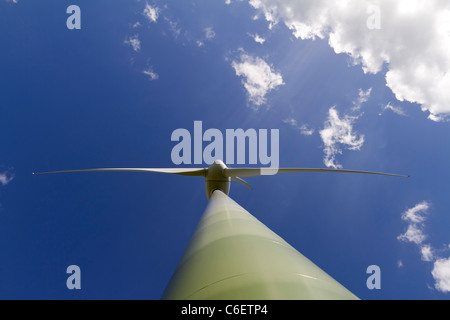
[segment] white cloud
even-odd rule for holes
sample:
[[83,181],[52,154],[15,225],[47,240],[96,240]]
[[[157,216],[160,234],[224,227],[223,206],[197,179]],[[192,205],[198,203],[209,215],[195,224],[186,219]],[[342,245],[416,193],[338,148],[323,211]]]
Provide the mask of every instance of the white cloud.
[[311,136],[314,132],[315,131],[314,129],[309,127],[307,124],[303,124],[300,126],[298,126],[298,122],[296,119],[292,118],[288,118],[284,120],[283,121],[283,122],[299,130],[302,135]]
[[150,67],[142,71],[142,73],[148,76],[151,81],[159,79],[159,75],[153,71],[154,70]]
[[421,248],[421,252],[423,262],[424,261],[432,261],[434,257],[433,250],[430,245],[423,245]]
[[216,34],[212,27],[207,27],[203,29],[204,35],[203,40],[196,40],[196,43],[198,47],[202,47],[205,45],[205,41],[209,41],[215,38]]
[[208,27],[204,29],[205,37],[208,40],[212,40],[216,35],[212,27]]
[[256,33],[254,34],[248,33],[249,36],[253,38],[255,42],[262,44],[266,41],[265,38],[264,38],[260,36]]
[[359,94],[357,100],[353,102],[353,106],[352,110],[355,111],[359,111],[362,105],[363,104],[369,100],[372,89],[373,88],[370,88],[365,91],[363,89],[359,89]]
[[390,110],[396,114],[402,116],[406,116],[406,114],[404,110],[401,107],[395,106],[392,105],[390,101],[389,103],[385,105],[382,109],[382,111],[378,114],[381,115],[387,110]]
[[402,241],[407,242],[412,242],[418,245],[419,245],[426,239],[426,235],[423,232],[422,228],[415,224],[410,224],[407,229],[405,233],[398,236],[397,238]]
[[434,249],[431,245],[423,243],[427,236],[423,231],[424,229],[424,223],[429,213],[430,203],[424,201],[420,203],[402,213],[402,219],[408,223],[407,231],[397,237],[398,240],[406,242],[410,242],[416,244],[420,250],[422,260],[428,262],[433,262],[433,266],[432,275],[435,281],[435,289],[444,293],[450,292],[450,258],[442,258],[437,256],[436,253],[439,250]]
[[[324,125],[324,129],[319,132],[324,146],[323,150],[325,154],[324,159],[324,163],[327,167],[338,168],[343,167],[337,163],[336,158],[337,154],[342,154],[342,149],[353,150],[360,150],[364,142],[364,135],[359,134],[354,132],[353,127],[354,123],[360,116],[355,116],[345,115],[341,118],[338,113],[338,112],[334,106],[329,109],[328,117]],[[367,101],[368,97],[365,91],[360,90],[359,98],[354,104],[358,110],[363,102]],[[360,98],[364,95],[364,99]]]
[[446,258],[448,259],[437,259],[434,264],[434,266],[432,272],[433,277],[435,280],[435,288],[440,291],[445,293],[450,292],[450,258]]
[[[326,0],[248,0],[269,23],[269,29],[281,21],[291,30],[294,36],[300,39],[326,39],[336,53],[347,53],[356,64],[360,64],[365,73],[377,73],[387,66],[385,78],[387,86],[391,89],[399,101],[406,101],[420,104],[423,111],[428,111],[430,120],[439,121],[445,119],[450,113],[450,50],[450,0],[430,0],[426,1],[416,0],[348,0],[344,1]],[[379,27],[372,28],[374,19],[378,20]]]
[[274,70],[272,66],[260,58],[251,56],[241,50],[241,54],[238,61],[232,61],[232,67],[234,68],[236,75],[243,78],[242,82],[248,94],[248,99],[254,106],[258,107],[266,102],[266,94],[284,84],[282,75]]
[[14,179],[14,174],[9,171],[5,171],[0,173],[0,183],[4,186],[6,185]]
[[159,16],[160,10],[158,7],[153,7],[147,3],[146,4],[143,13],[146,18],[151,22],[156,23]]
[[176,39],[180,36],[181,32],[181,28],[179,27],[177,22],[170,19],[171,18],[165,17],[164,16],[165,23],[166,21],[169,25],[170,30],[175,38]]
[[141,43],[139,39],[138,35],[134,35],[125,40],[124,43],[131,46],[135,52],[136,52],[140,51],[141,47]]
[[415,224],[422,223],[426,220],[426,216],[428,215],[428,210],[430,206],[430,204],[426,201],[424,201],[409,209],[402,213],[402,219],[408,222]]
[[427,236],[423,233],[424,223],[428,214],[429,204],[426,200],[420,203],[402,213],[402,219],[407,222],[408,222],[408,226],[406,232],[398,236],[397,239],[406,242],[410,242],[414,243],[422,248],[421,244],[423,243]]
[[307,125],[306,124],[302,124],[299,129],[300,129],[301,134],[308,136],[311,136],[314,132],[315,130],[311,128]]
[[293,118],[288,118],[284,120],[283,121],[283,122],[290,125],[294,127],[296,127],[298,124],[297,120]]

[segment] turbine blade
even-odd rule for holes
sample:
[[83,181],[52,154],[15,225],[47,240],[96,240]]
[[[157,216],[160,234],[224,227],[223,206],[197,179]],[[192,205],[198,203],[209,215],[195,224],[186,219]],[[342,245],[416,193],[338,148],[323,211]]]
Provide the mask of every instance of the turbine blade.
[[88,169],[70,170],[54,171],[34,173],[32,174],[45,174],[56,173],[79,172],[102,171],[117,171],[140,172],[153,172],[162,173],[175,174],[187,176],[206,176],[206,168],[97,168],[95,169]]
[[272,175],[280,173],[305,172],[333,172],[356,173],[370,174],[403,177],[411,177],[408,175],[402,175],[396,174],[375,172],[355,170],[333,169],[311,168],[278,168],[280,169],[272,168],[226,168],[223,173],[227,177],[248,177],[266,175]]
[[231,180],[239,183],[242,184],[252,190],[253,190],[251,186],[244,180],[238,177],[233,177],[235,176],[231,177]]

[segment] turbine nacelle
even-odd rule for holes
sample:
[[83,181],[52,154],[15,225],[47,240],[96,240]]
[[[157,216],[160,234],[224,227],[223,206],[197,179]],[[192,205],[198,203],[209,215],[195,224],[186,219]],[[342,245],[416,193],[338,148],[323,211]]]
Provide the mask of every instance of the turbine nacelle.
[[231,177],[227,177],[224,175],[225,169],[228,167],[220,160],[215,160],[210,166],[210,167],[206,169],[205,181],[206,193],[208,201],[214,190],[220,190],[227,195],[229,194],[231,181]]

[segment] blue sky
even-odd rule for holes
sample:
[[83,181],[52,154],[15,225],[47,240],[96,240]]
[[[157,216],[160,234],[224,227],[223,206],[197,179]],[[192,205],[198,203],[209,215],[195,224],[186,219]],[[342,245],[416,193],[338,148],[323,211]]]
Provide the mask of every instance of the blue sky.
[[[202,179],[158,174],[130,173],[88,173],[33,176],[31,172],[104,167],[174,167],[170,154],[176,143],[170,140],[172,132],[181,127],[193,132],[194,121],[202,121],[203,129],[278,129],[280,134],[280,167],[326,167],[410,174],[410,179],[366,175],[309,173],[247,178],[254,191],[233,183],[230,196],[312,261],[362,299],[448,299],[450,288],[450,199],[448,195],[450,140],[448,87],[450,71],[449,3],[431,0],[424,5],[417,1],[338,1],[326,2],[265,0],[241,1],[54,1],[0,0],[0,275],[0,299],[159,299],[207,203]],[[66,289],[66,267],[75,264],[81,268],[81,290]],[[66,8],[73,3],[81,8],[81,30],[68,30]],[[381,290],[369,290],[366,285],[368,266],[377,264],[381,270]]]

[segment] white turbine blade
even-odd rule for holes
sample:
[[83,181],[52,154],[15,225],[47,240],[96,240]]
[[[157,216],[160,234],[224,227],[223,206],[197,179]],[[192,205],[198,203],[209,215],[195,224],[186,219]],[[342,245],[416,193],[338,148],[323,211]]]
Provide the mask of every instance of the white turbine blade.
[[231,177],[231,180],[242,184],[252,190],[253,190],[251,186],[244,180],[238,177],[233,177],[235,176]]
[[223,170],[226,177],[248,177],[266,175],[272,175],[280,173],[305,172],[333,172],[356,173],[370,174],[403,177],[409,177],[411,176],[386,173],[375,172],[355,170],[333,169],[311,168],[281,168],[277,169],[273,168],[227,168]]
[[34,173],[32,174],[45,174],[56,173],[79,172],[102,171],[117,171],[140,172],[150,172],[165,173],[182,175],[187,176],[206,176],[206,168],[97,168],[95,169],[88,169],[70,170],[54,171]]

